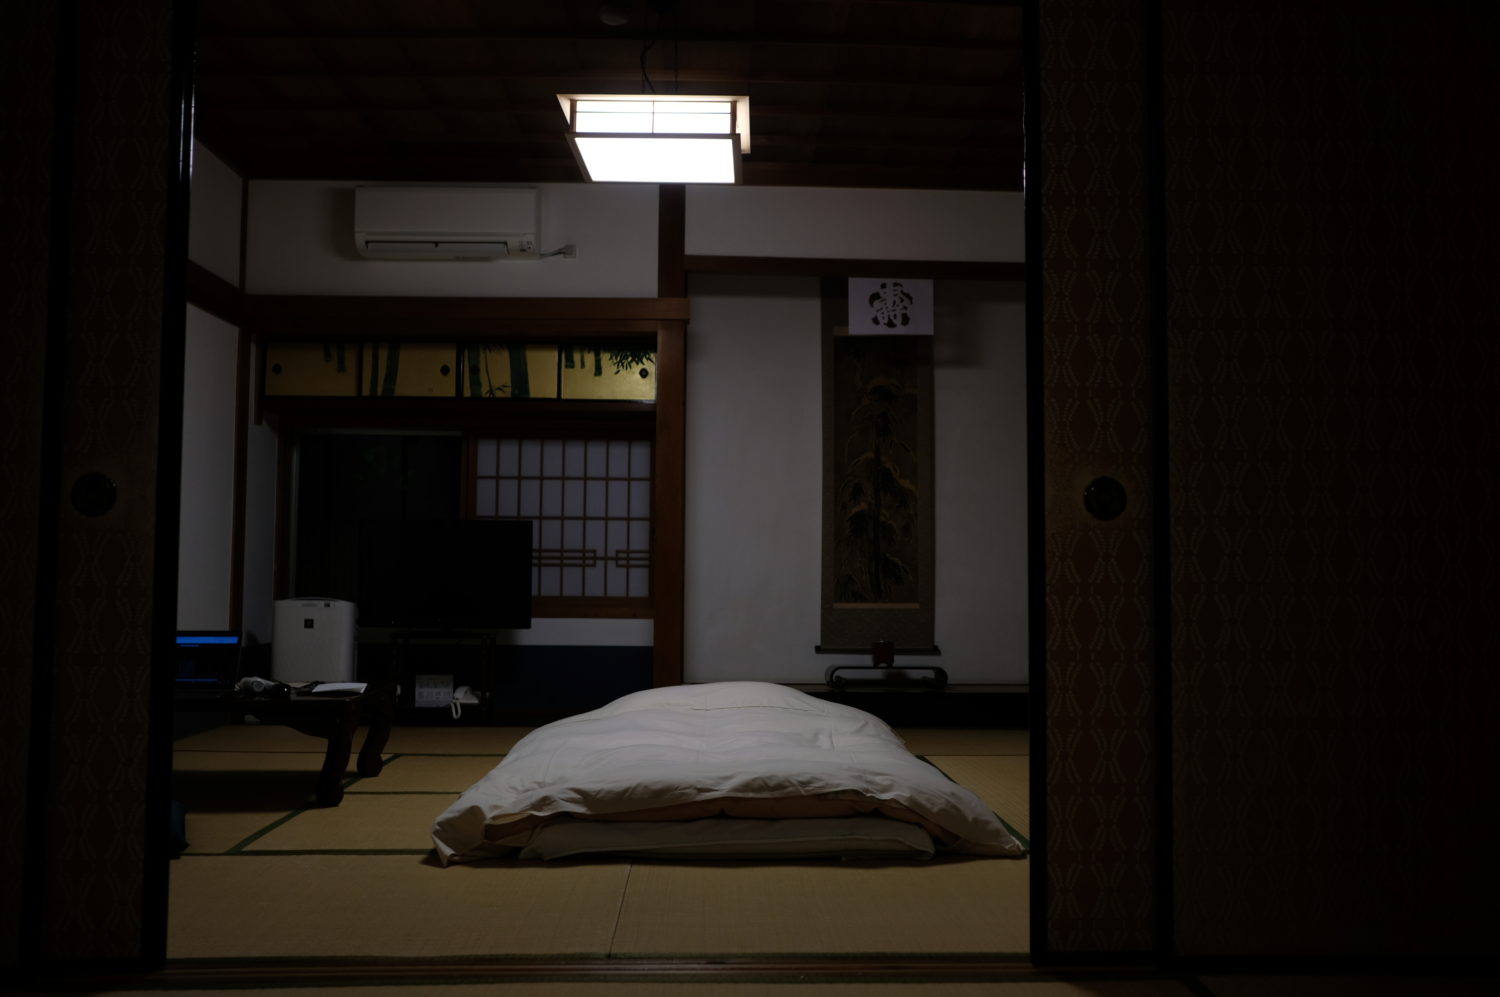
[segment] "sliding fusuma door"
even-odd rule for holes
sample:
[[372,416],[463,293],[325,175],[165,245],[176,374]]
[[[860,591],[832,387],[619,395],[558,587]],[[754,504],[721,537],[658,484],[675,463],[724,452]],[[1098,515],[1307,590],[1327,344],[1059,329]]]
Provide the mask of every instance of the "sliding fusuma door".
[[183,320],[180,274],[185,260],[187,105],[174,49],[182,37],[179,6],[162,0],[79,0],[25,5],[7,12],[6,95],[20,141],[6,143],[4,186],[15,209],[6,228],[7,371],[5,377],[8,496],[4,519],[5,645],[5,855],[23,860],[18,880],[3,876],[8,963],[26,968],[150,965],[164,954],[169,801],[169,690],[153,669],[174,630]]
[[1493,8],[1338,2],[1298,4],[1038,0],[1029,156],[1031,248],[1039,253],[1044,391],[1046,611],[1045,816],[1037,959],[1066,961],[1115,956],[1289,959],[1320,955],[1373,960],[1486,953],[1500,924],[1492,900],[1500,873],[1486,823],[1500,684],[1494,607],[1500,599],[1500,434],[1489,401],[1500,375],[1491,167],[1473,148],[1474,123],[1490,119],[1497,92],[1487,47],[1500,26]]

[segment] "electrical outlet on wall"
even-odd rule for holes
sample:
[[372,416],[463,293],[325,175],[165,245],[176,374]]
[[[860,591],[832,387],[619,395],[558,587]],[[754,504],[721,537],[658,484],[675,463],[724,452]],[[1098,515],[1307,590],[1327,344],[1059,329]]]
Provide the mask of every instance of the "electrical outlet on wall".
[[446,707],[453,701],[453,675],[414,675],[414,705],[419,708],[430,707]]

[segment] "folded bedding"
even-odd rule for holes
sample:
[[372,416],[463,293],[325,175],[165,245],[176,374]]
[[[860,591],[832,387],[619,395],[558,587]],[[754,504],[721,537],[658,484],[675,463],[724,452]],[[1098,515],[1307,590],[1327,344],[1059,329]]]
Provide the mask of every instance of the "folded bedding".
[[431,836],[442,864],[503,856],[545,859],[597,854],[736,857],[929,856],[937,851],[1019,858],[1025,849],[978,797],[908,751],[888,725],[868,713],[771,683],[721,682],[653,689],[629,694],[601,708],[540,727],[521,739],[502,761],[437,818]]

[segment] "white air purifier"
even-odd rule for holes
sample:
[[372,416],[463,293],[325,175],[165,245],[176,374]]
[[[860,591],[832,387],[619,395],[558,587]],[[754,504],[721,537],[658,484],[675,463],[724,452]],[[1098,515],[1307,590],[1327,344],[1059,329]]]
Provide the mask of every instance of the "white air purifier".
[[272,652],[272,671],[275,680],[291,684],[311,682],[355,681],[357,607],[354,603],[338,599],[302,598],[275,601]]

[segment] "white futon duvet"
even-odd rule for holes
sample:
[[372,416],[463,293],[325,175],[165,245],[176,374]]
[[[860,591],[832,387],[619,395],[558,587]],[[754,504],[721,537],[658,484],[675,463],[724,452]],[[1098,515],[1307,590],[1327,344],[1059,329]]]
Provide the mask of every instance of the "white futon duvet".
[[505,856],[546,859],[601,853],[644,856],[781,857],[926,857],[939,849],[968,854],[1020,857],[1026,850],[977,796],[912,754],[886,724],[868,713],[767,682],[722,682],[655,689],[629,694],[599,709],[542,726],[521,739],[500,763],[436,819],[432,838],[441,863]]

